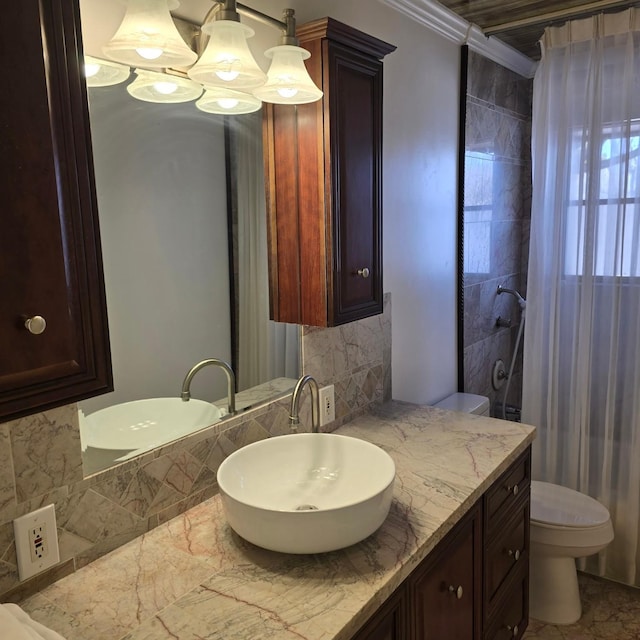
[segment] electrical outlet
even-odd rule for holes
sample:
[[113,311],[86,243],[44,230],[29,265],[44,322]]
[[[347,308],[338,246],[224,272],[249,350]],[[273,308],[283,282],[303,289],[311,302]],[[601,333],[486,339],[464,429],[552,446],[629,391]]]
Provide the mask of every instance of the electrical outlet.
[[51,504],[29,513],[14,520],[14,532],[19,575],[21,581],[31,577],[58,563],[60,559],[59,553],[55,512],[55,506]]
[[320,418],[320,426],[323,426],[335,420],[335,406],[334,385],[329,385],[319,390]]

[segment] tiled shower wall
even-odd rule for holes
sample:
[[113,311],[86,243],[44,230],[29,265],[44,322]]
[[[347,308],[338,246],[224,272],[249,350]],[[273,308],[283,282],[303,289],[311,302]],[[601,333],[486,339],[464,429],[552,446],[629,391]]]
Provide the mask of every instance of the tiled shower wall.
[[[500,358],[508,370],[516,340],[520,318],[520,308],[512,296],[495,294],[499,285],[518,290],[525,298],[531,207],[531,165],[530,161],[532,80],[525,78],[469,50],[467,70],[464,200],[464,343],[463,363],[465,391],[490,397],[493,415],[497,415],[495,402],[503,402],[505,387],[497,391],[492,384],[492,367]],[[522,391],[521,344],[507,402],[520,407]],[[497,326],[499,317],[512,328]]]
[[[76,404],[0,424],[0,601],[18,600],[116,548],[217,493],[216,470],[224,458],[242,446],[271,436],[288,433],[289,397],[228,420],[111,469],[84,479]],[[384,314],[335,328],[325,329],[302,327],[302,370],[314,376],[322,386],[333,382],[336,393],[336,421],[327,427],[331,430],[365,411],[370,404],[390,399],[391,305],[387,294]],[[49,503],[55,503],[61,556],[61,564],[21,584],[18,580],[12,520]],[[308,424],[309,404],[307,391],[302,409],[303,424]]]

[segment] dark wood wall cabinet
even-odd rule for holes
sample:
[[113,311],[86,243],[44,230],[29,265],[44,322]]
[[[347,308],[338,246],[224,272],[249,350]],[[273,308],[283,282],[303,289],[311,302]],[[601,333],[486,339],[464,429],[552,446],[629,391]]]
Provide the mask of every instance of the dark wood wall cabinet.
[[528,616],[530,490],[530,448],[510,467],[411,574],[356,635],[352,640],[508,640],[521,638],[527,626]]
[[0,53],[6,89],[0,93],[0,204],[2,208],[0,246],[0,420],[5,420],[112,390],[106,311],[85,84],[81,73],[82,53],[78,0],[22,0],[3,7]]
[[335,326],[382,312],[382,131],[383,57],[396,48],[328,17],[299,27],[297,33],[301,45],[312,53],[307,65],[310,75],[325,94],[321,101],[296,107],[273,105],[265,106],[264,137],[269,243],[269,263],[271,316],[273,320],[319,326]]

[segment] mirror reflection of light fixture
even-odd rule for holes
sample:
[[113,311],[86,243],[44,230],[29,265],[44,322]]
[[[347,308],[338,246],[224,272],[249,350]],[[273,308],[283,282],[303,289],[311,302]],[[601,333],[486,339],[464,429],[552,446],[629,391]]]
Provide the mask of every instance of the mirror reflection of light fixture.
[[146,102],[163,103],[178,103],[191,101],[199,97],[202,93],[202,86],[186,78],[159,72],[140,69],[135,69],[137,77],[127,88],[127,92],[135,98]]
[[118,29],[112,38],[103,48],[104,53],[110,58],[129,65],[156,68],[162,68],[192,65],[197,59],[197,54],[184,42],[171,17],[170,10],[179,7],[179,0],[125,0],[127,7],[125,15]]
[[92,87],[102,87],[111,86],[123,82],[129,78],[131,71],[129,67],[115,62],[103,60],[89,56],[84,56],[84,72],[87,86]]
[[323,93],[314,83],[308,73],[304,64],[304,60],[310,57],[310,53],[301,47],[289,45],[280,45],[266,51],[265,55],[272,60],[267,76],[267,83],[255,90],[254,94],[263,101],[272,103],[285,104],[303,104],[317,101],[322,97]]
[[250,94],[229,89],[223,88],[215,88],[211,89],[207,89],[204,94],[195,104],[197,108],[204,112],[215,114],[237,115],[251,113],[259,110],[262,105],[261,101],[257,98]]

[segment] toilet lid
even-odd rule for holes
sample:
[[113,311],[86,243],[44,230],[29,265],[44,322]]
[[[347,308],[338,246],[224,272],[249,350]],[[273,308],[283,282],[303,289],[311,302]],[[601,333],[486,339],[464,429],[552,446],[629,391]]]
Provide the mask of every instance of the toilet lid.
[[606,523],[611,517],[606,507],[593,498],[563,486],[537,481],[531,481],[531,519],[540,522],[568,527],[575,527],[596,526]]

